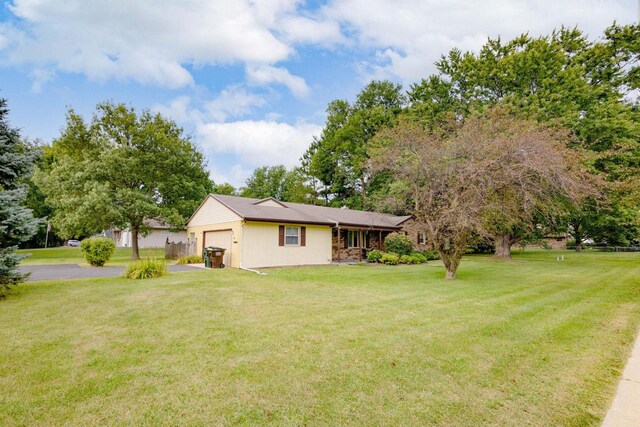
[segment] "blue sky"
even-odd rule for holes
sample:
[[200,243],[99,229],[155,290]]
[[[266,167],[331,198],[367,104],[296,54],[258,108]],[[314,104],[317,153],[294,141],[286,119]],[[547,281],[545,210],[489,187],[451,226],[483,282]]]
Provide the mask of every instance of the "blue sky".
[[331,1],[258,0],[16,0],[5,2],[0,10],[0,96],[8,99],[12,124],[20,128],[24,136],[50,142],[62,129],[67,106],[89,118],[96,104],[107,99],[157,111],[176,120],[204,151],[213,180],[240,185],[256,166],[282,164],[292,168],[310,143],[321,131],[328,102],[338,98],[352,100],[362,87],[371,79],[389,79],[407,86],[434,72],[433,62],[452,47],[475,51],[488,37],[510,38],[527,31],[533,35],[545,34],[562,25],[578,26],[594,38],[615,20],[623,25],[638,20],[637,0],[538,0],[498,0],[487,2],[468,0],[353,0]]

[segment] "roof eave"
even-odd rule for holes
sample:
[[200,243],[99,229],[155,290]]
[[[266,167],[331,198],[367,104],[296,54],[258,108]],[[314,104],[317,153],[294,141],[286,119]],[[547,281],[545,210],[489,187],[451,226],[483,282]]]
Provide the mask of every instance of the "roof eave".
[[393,226],[389,225],[389,226],[376,225],[356,223],[351,223],[341,222],[337,224],[337,225],[341,227],[343,226],[352,227],[364,228],[368,229],[383,230],[387,230],[396,231],[401,229],[403,227],[399,226]]
[[305,220],[303,221],[299,220],[281,219],[264,218],[254,217],[245,217],[244,219],[247,221],[262,222],[277,223],[300,224],[320,225],[325,226],[332,226],[335,224],[331,222],[315,221],[309,221]]

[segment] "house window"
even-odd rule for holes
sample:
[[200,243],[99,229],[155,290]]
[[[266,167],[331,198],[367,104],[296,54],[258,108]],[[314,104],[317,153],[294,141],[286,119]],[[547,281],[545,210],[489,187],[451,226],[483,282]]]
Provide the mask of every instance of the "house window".
[[356,248],[360,247],[360,240],[359,231],[349,230],[348,231],[347,239],[348,243],[348,247],[351,248]]
[[298,227],[285,227],[285,245],[288,246],[298,246],[299,244],[299,238],[300,232],[299,234],[300,228]]
[[424,245],[426,243],[425,234],[423,233],[418,233],[417,239],[417,243],[420,245]]

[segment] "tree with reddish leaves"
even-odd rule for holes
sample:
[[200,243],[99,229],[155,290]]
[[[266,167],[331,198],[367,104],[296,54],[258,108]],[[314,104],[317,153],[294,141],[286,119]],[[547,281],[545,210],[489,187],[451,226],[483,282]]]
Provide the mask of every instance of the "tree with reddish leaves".
[[405,120],[395,127],[381,132],[376,139],[378,143],[371,151],[371,166],[374,171],[389,171],[397,182],[388,196],[406,204],[406,209],[414,215],[417,223],[424,231],[445,265],[447,279],[454,279],[462,256],[470,243],[479,236],[491,237],[498,243],[497,257],[510,258],[510,247],[518,241],[519,229],[537,227],[536,219],[541,216],[551,219],[567,211],[572,205],[587,196],[598,196],[595,180],[583,166],[585,158],[580,150],[567,148],[568,133],[561,129],[544,127],[532,121],[518,119],[500,107],[462,120],[453,120],[437,130],[426,130],[414,121]]

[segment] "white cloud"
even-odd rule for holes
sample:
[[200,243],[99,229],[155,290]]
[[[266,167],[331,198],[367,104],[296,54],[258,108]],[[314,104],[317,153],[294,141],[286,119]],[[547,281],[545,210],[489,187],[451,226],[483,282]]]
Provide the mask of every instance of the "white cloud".
[[218,168],[214,171],[210,172],[210,176],[216,184],[228,183],[232,185],[237,188],[243,186],[246,180],[251,174],[252,170],[244,167],[243,165],[238,163],[228,168],[221,172]]
[[321,10],[325,19],[340,22],[344,32],[348,33],[355,45],[376,50],[377,55],[361,67],[365,72],[365,78],[398,78],[407,82],[413,82],[435,71],[434,62],[444,53],[455,47],[465,50],[477,50],[489,36],[509,39],[527,31],[532,35],[547,34],[563,25],[571,27],[576,25],[593,37],[600,35],[603,29],[616,20],[621,23],[633,23],[637,12],[637,3],[629,0],[600,1],[596,0],[534,1],[495,0],[490,3],[470,0],[453,0],[449,1],[433,0],[333,0]]
[[8,9],[19,19],[16,26],[0,26],[0,38],[5,46],[8,62],[17,64],[54,65],[61,71],[82,73],[93,79],[127,79],[174,88],[192,84],[193,77],[184,65],[212,65],[243,62],[272,64],[286,59],[293,53],[292,47],[275,37],[272,26],[296,11],[296,0],[263,3],[246,0],[193,0],[189,2],[165,0],[114,0],[106,2],[87,2],[83,0],[14,0]]
[[622,23],[634,22],[637,12],[637,3],[631,0],[538,0],[496,0],[490,3],[472,0],[331,0],[318,7],[301,0],[117,0],[88,2],[84,0],[15,0],[7,7],[16,19],[0,24],[0,60],[6,64],[25,64],[41,69],[80,73],[97,80],[119,79],[176,88],[195,84],[189,68],[227,64],[245,64],[248,82],[255,85],[284,84],[297,97],[305,97],[310,91],[303,77],[292,75],[281,63],[295,56],[298,46],[311,44],[327,49],[343,46],[364,51],[371,49],[378,54],[366,62],[363,68],[369,76],[397,78],[406,82],[414,81],[434,71],[433,61],[452,48],[477,49],[489,36],[510,38],[528,30],[534,35],[545,34],[562,25],[578,26],[595,37],[615,19]]
[[[288,167],[299,165],[299,159],[312,141],[313,137],[320,134],[322,127],[318,125],[303,122],[293,125],[271,121],[252,121],[248,120],[225,123],[208,123],[199,125],[196,130],[196,135],[200,145],[206,153],[230,154],[239,156],[243,165],[252,168],[260,166],[282,164]],[[209,158],[216,157],[209,154]]]
[[263,106],[267,101],[262,96],[249,92],[240,85],[233,85],[221,91],[220,95],[212,100],[205,102],[204,106],[209,115],[213,120],[223,122],[229,117],[240,117],[250,112],[255,107]]
[[266,101],[263,96],[248,92],[244,87],[237,85],[231,85],[221,91],[217,97],[207,100],[194,100],[190,97],[185,95],[177,97],[167,104],[156,104],[152,106],[152,110],[175,120],[180,123],[195,125],[201,124],[208,121],[223,122],[229,118],[238,118],[251,112],[253,108],[264,105]]
[[309,88],[303,78],[293,75],[285,68],[266,65],[249,65],[246,69],[247,78],[250,84],[259,85],[265,85],[273,83],[279,83],[284,85],[298,98],[303,98],[307,96],[309,92]]
[[167,104],[154,104],[151,108],[151,110],[182,124],[189,124],[198,123],[203,120],[203,116],[202,112],[196,109],[191,107],[191,98],[188,96],[179,96]]
[[36,93],[40,93],[44,85],[49,82],[53,79],[55,75],[55,71],[48,69],[40,68],[36,68],[30,73],[30,77],[33,79],[31,88],[32,92]]

